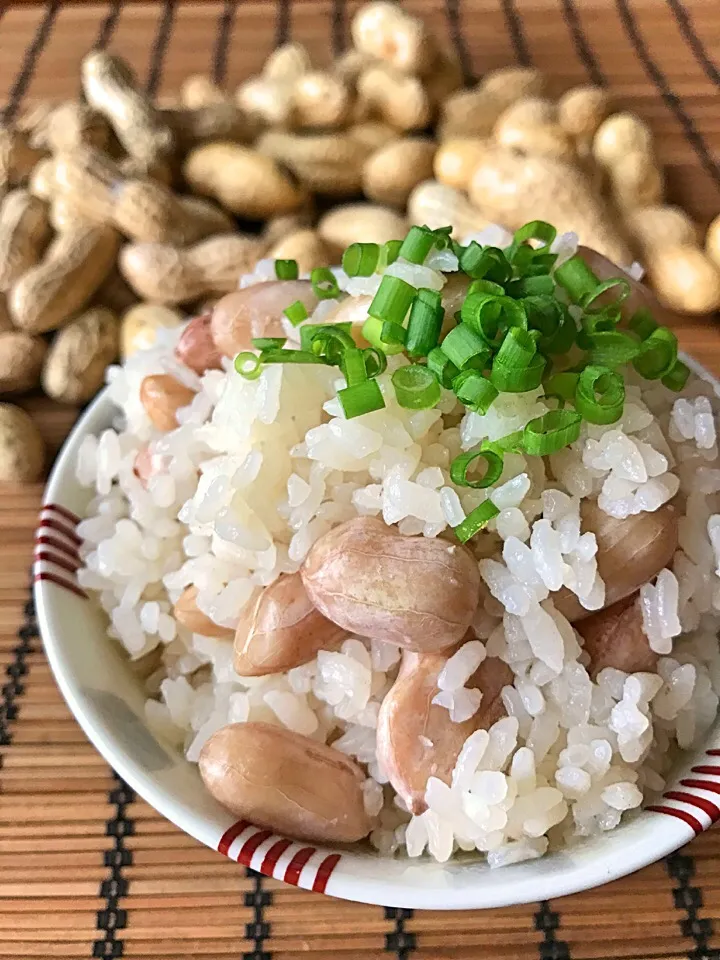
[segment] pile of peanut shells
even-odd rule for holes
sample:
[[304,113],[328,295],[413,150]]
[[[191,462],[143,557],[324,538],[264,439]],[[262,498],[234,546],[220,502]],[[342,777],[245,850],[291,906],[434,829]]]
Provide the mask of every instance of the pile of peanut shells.
[[[706,314],[720,307],[720,217],[711,224],[703,246],[698,229],[683,209],[665,204],[663,175],[647,124],[632,112],[614,112],[609,91],[591,86],[573,87],[556,102],[547,97],[544,76],[534,68],[510,67],[491,72],[475,87],[463,88],[459,63],[439,47],[423,22],[390,2],[367,2],[352,20],[352,49],[328,68],[314,69],[305,47],[290,43],[275,50],[261,71],[230,95],[202,75],[187,78],[175,103],[156,106],[142,93],[128,65],[105,52],[91,52],[81,64],[82,97],[58,104],[36,103],[10,127],[0,127],[0,394],[3,399],[41,388],[51,399],[78,406],[90,400],[102,385],[107,365],[153,343],[158,328],[181,325],[187,317],[206,311],[264,256],[297,260],[301,271],[335,263],[349,242],[402,239],[410,224],[452,225],[457,238],[495,222],[513,230],[531,219],[548,220],[623,266],[639,260],[663,305],[679,313]],[[42,475],[44,457],[42,437],[24,410],[5,402],[0,405],[0,481],[34,481]]]

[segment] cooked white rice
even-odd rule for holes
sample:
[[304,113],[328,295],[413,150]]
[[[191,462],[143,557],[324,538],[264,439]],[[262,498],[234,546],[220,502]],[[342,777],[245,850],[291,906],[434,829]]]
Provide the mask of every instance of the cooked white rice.
[[[681,396],[630,375],[623,420],[607,428],[584,424],[579,441],[549,458],[555,481],[550,482],[543,459],[507,454],[499,483],[490,491],[453,486],[448,470],[453,457],[482,440],[502,437],[549,410],[541,390],[500,396],[485,416],[462,412],[449,390],[436,409],[412,412],[396,404],[389,375],[405,359],[393,358],[379,381],[387,408],[346,422],[336,398],[338,371],[322,366],[271,366],[254,382],[243,380],[231,367],[196,377],[171,357],[177,331],[164,331],[158,345],[109,373],[110,394],[119,411],[116,427],[83,441],[77,467],[79,481],[97,492],[78,531],[84,541],[80,583],[96,593],[110,620],[110,634],[147,667],[147,723],[195,762],[205,741],[227,722],[266,721],[332,744],[367,767],[364,802],[378,824],[369,840],[385,856],[401,851],[445,860],[457,851],[482,851],[493,867],[543,855],[547,849],[616,827],[621,818],[663,787],[676,747],[689,748],[716,718],[720,680],[717,634],[720,608],[720,473],[715,422],[719,401],[710,385],[693,377]],[[314,661],[279,675],[244,679],[234,674],[232,641],[193,635],[174,621],[173,604],[190,583],[198,587],[198,608],[218,624],[233,628],[248,603],[280,574],[297,571],[313,543],[335,525],[357,516],[378,516],[405,535],[442,536],[489,496],[501,512],[473,544],[490,597],[474,619],[476,639],[466,642],[441,671],[436,701],[458,722],[476,713],[482,695],[464,685],[487,655],[502,657],[515,676],[501,694],[508,716],[467,738],[449,785],[430,777],[424,814],[410,817],[376,759],[376,727],[380,705],[397,672],[401,650],[381,639],[348,638],[338,652],[321,651]],[[590,611],[604,606],[605,586],[597,571],[595,535],[580,532],[580,499],[594,497],[605,512],[619,518],[657,509],[679,493],[680,546],[669,569],[641,589],[642,620],[651,648],[660,655],[656,673],[627,674],[607,667],[592,681],[577,633],[550,600],[550,592],[566,585]],[[155,432],[138,398],[144,376],[168,371],[198,392],[170,434]],[[440,289],[453,254],[421,266],[396,263],[390,271],[420,285]],[[151,443],[153,473],[146,490],[132,470],[136,455]],[[374,293],[377,277],[349,279],[338,270],[340,285],[357,295]],[[561,259],[573,254],[577,239],[567,234],[555,243]],[[272,278],[266,261],[241,286]],[[330,309],[326,300],[312,317],[317,323]],[[479,242],[505,242],[496,229],[489,241],[484,231]]]

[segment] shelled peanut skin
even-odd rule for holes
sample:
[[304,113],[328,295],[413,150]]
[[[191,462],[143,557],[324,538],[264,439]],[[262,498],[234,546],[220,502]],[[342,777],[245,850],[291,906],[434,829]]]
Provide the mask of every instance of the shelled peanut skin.
[[260,73],[227,92],[202,75],[186,78],[174,102],[153,104],[138,85],[130,67],[118,57],[94,50],[81,63],[81,97],[70,102],[31,105],[13,126],[0,126],[0,399],[40,387],[64,403],[84,403],[102,384],[105,365],[153,343],[157,330],[204,311],[263,257],[296,259],[302,272],[334,263],[349,242],[400,239],[412,223],[451,227],[458,240],[495,222],[511,231],[530,219],[547,219],[626,268],[637,259],[664,305],[677,313],[706,314],[720,307],[720,217],[712,223],[705,240],[685,212],[666,203],[664,177],[650,128],[638,115],[615,109],[608,91],[587,84],[567,91],[556,101],[548,96],[544,75],[530,67],[508,67],[491,72],[473,87],[463,88],[461,67],[438,43],[424,22],[399,6],[382,0],[360,6],[351,23],[352,48],[335,62],[319,68],[301,44],[286,44],[273,52]]

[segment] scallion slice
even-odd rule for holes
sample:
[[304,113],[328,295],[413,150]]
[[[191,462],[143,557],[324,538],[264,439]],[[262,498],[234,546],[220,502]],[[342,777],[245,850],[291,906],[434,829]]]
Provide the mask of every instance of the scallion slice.
[[436,377],[443,387],[450,388],[454,380],[459,374],[459,370],[449,358],[442,348],[436,347],[431,350],[427,358],[427,366]]
[[589,365],[579,375],[575,396],[575,408],[589,423],[604,425],[614,423],[622,416],[625,397],[625,388],[622,376],[605,366]]
[[398,240],[391,240],[384,243],[380,248],[379,256],[376,268],[376,272],[383,273],[385,269],[398,259],[400,249],[402,245],[402,241]]
[[444,318],[444,313],[439,292],[422,288],[419,292],[412,305],[409,316],[405,348],[408,355],[412,357],[426,357],[432,349],[437,346]]
[[346,419],[351,419],[376,410],[384,408],[385,404],[379,385],[375,379],[369,379],[363,382],[352,385],[338,391],[337,396],[343,409]]
[[523,367],[510,366],[501,362],[497,356],[493,362],[490,374],[490,378],[494,386],[501,392],[510,392],[521,393],[535,389],[540,385],[546,366],[547,360],[540,354],[536,354],[527,366]]
[[399,256],[411,263],[418,264],[422,264],[434,245],[436,240],[435,234],[429,228],[422,226],[412,226],[402,243],[399,252]]
[[341,365],[345,350],[355,348],[355,344],[349,333],[333,325],[320,326],[309,340],[309,351],[315,356],[332,365]]
[[278,337],[280,338],[252,338],[252,344],[253,348],[262,351],[270,349],[281,349],[285,344],[287,338]]
[[460,543],[466,543],[489,522],[501,512],[491,500],[486,500],[475,508],[471,512],[458,526],[453,529]]
[[342,356],[341,368],[348,386],[353,386],[369,379],[366,367],[365,360],[364,351],[356,347],[346,348]]
[[470,368],[483,370],[491,357],[491,352],[486,343],[466,323],[460,323],[448,333],[442,342],[441,348],[452,363],[460,370]]
[[568,294],[573,303],[578,303],[586,296],[590,295],[599,285],[600,281],[582,257],[576,254],[556,269],[554,273],[555,280]]
[[368,310],[369,316],[384,321],[391,321],[398,324],[402,324],[414,298],[418,292],[415,287],[398,277],[384,275]]
[[400,323],[387,320],[383,322],[381,332],[381,339],[383,343],[391,345],[405,345],[407,334],[407,329]]
[[398,404],[403,408],[416,410],[421,409],[428,409],[434,407],[441,397],[441,387],[435,375],[424,365],[414,364],[398,368],[393,374],[391,378],[395,391]]
[[400,354],[403,350],[403,343],[385,343],[382,338],[382,332],[384,323],[380,318],[369,316],[362,326],[362,334],[365,340],[374,347],[388,355]]
[[498,390],[480,371],[470,369],[462,372],[453,380],[452,387],[458,399],[471,410],[484,415],[498,396]]
[[305,364],[312,363],[323,364],[327,362],[324,358],[308,351],[288,349],[276,349],[263,351],[261,358],[262,364],[279,364],[290,363]]
[[312,351],[312,342],[318,334],[326,335],[331,331],[344,333],[348,337],[352,344],[355,344],[350,335],[352,328],[352,323],[348,322],[334,324],[307,324],[302,327],[300,331],[300,346],[302,350],[308,351]]
[[554,226],[544,221],[536,220],[527,223],[517,230],[514,235],[510,249],[516,249],[532,240],[540,241],[541,245],[538,250],[546,250],[551,246],[557,235],[557,231]]
[[522,447],[528,455],[547,456],[575,442],[579,437],[582,418],[578,413],[568,410],[554,410],[530,421],[523,430]]
[[339,296],[340,292],[336,277],[328,267],[316,267],[311,272],[311,282],[313,290],[318,299],[333,299]]
[[[477,489],[483,489],[493,485],[501,476],[503,468],[503,456],[493,451],[481,448],[475,448],[456,457],[450,465],[450,475],[452,480],[456,485],[469,487]],[[478,465],[478,460],[485,460],[485,469],[483,475],[478,479],[472,479],[471,470]]]
[[308,318],[308,313],[303,301],[297,300],[282,311],[293,326],[296,327]]
[[636,340],[624,333],[616,330],[611,332],[595,332],[588,335],[591,364],[612,367],[623,365],[634,359],[638,354],[640,346]]
[[537,352],[537,348],[535,340],[528,331],[513,326],[507,333],[496,355],[494,362],[499,364],[518,369],[527,368],[532,362]]
[[646,339],[657,329],[658,325],[651,312],[648,308],[643,307],[638,309],[631,317],[628,324],[629,328],[642,340]]
[[247,380],[255,380],[262,374],[262,363],[259,356],[249,351],[244,351],[237,354],[234,360],[234,368],[238,374]]
[[375,272],[380,254],[380,246],[375,243],[368,243],[356,242],[347,247],[342,257],[342,268],[349,277],[370,276]]
[[485,279],[500,284],[505,283],[512,274],[512,268],[503,251],[495,247],[482,247],[474,240],[469,245],[463,248],[459,256],[460,269],[474,279]]
[[365,365],[368,377],[373,378],[378,376],[384,372],[387,368],[387,356],[383,351],[371,346],[363,350],[365,361]]
[[658,327],[642,342],[638,353],[633,361],[633,365],[638,373],[646,379],[651,380],[661,379],[670,373],[677,359],[678,347],[677,337],[666,327]]
[[567,371],[554,374],[548,378],[544,385],[545,396],[549,399],[552,398],[558,399],[562,408],[566,402],[574,400],[579,374]]
[[580,304],[586,311],[599,297],[613,290],[616,294],[612,300],[604,304],[602,309],[606,309],[610,305],[617,307],[630,295],[630,285],[627,278],[617,277],[615,278],[610,278],[598,284],[593,290],[586,293],[581,297]]
[[278,280],[294,280],[298,278],[299,274],[298,262],[294,259],[275,259],[275,272]]
[[677,360],[670,371],[662,378],[662,384],[671,390],[677,392],[681,391],[684,387],[690,374],[690,369],[682,362]]

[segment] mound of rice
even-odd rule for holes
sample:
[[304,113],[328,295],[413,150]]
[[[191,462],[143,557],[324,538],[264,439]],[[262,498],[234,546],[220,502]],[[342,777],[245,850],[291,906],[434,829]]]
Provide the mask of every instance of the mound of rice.
[[[578,442],[547,459],[508,454],[499,483],[489,491],[454,486],[448,465],[461,451],[512,432],[549,410],[542,390],[500,396],[485,416],[463,411],[449,390],[435,409],[412,412],[397,406],[389,375],[407,359],[394,357],[379,380],[387,408],[345,421],[337,397],[338,371],[325,366],[271,365],[255,382],[242,379],[231,367],[198,377],[172,359],[176,332],[164,331],[158,346],[109,371],[109,391],[119,411],[116,427],[84,440],[77,465],[78,479],[97,492],[78,531],[84,542],[80,583],[96,594],[110,621],[109,631],[146,676],[148,725],[195,762],[206,739],[227,723],[261,719],[331,744],[366,766],[365,803],[379,824],[369,839],[382,855],[428,853],[442,862],[458,851],[481,851],[493,867],[540,856],[548,849],[616,827],[625,814],[662,789],[678,748],[689,748],[715,720],[720,689],[720,657],[717,638],[720,604],[720,470],[715,425],[719,402],[711,385],[693,376],[681,396],[630,374],[623,420],[609,427],[584,425]],[[471,544],[490,595],[474,621],[475,635],[446,663],[436,699],[458,722],[474,714],[481,695],[464,684],[486,655],[503,658],[515,679],[501,694],[508,716],[467,738],[449,785],[431,776],[426,788],[427,812],[411,817],[390,786],[375,754],[378,709],[398,670],[401,651],[381,638],[348,638],[337,652],[320,652],[314,661],[283,674],[242,679],[233,670],[232,641],[191,634],[174,621],[172,606],[188,584],[198,587],[197,606],[216,623],[233,628],[247,605],[282,573],[297,572],[312,544],[335,525],[357,516],[378,516],[405,535],[444,536],[488,496],[501,512]],[[645,633],[659,657],[657,672],[630,675],[607,667],[592,681],[576,631],[554,607],[549,593],[566,585],[589,610],[603,607],[605,586],[597,571],[595,536],[580,529],[580,500],[591,497],[613,518],[653,511],[676,496],[680,512],[680,545],[671,565],[640,592]],[[163,435],[154,430],[138,398],[144,376],[168,371],[197,392],[175,430]],[[440,289],[454,256],[444,250],[420,266],[397,263],[388,270],[420,286]],[[374,293],[379,277],[349,279],[337,270],[340,287],[357,296]],[[152,474],[146,490],[133,471],[135,457],[151,443]],[[242,287],[271,277],[269,265],[262,262]],[[576,239],[566,236],[555,242],[562,257],[573,254]],[[311,320],[321,322],[337,301],[323,301]],[[477,235],[479,243],[498,242],[497,236]]]

